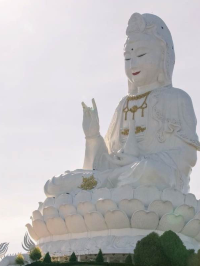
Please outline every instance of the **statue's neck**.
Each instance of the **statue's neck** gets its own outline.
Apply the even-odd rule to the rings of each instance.
[[[137,94],[142,94],[146,92],[151,91],[153,90],[161,87],[160,83],[156,82],[154,82],[154,83],[143,86],[137,88]]]
[[[155,82],[144,86],[138,87],[137,88],[134,93],[134,95],[139,95],[145,93],[149,91],[153,91],[152,90],[167,86],[170,84],[165,85],[161,85],[159,82]]]

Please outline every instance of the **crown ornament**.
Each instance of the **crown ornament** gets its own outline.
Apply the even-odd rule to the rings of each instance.
[[[126,31],[126,35],[128,36],[132,33],[143,32],[145,30],[146,26],[146,22],[141,14],[137,13],[134,13],[130,18],[128,22],[128,26]]]

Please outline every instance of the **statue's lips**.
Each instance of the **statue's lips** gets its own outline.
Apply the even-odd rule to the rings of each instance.
[[[137,75],[142,71],[137,71],[139,72],[132,73],[132,75]]]

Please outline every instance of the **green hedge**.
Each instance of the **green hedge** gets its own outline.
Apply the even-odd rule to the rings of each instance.
[[[136,247],[134,251],[133,259],[136,266],[171,266],[170,262],[164,251],[162,247],[160,238],[158,234],[154,232],[152,233],[151,233],[140,241],[137,242]]]

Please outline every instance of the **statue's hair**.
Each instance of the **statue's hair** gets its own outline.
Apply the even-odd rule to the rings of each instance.
[[[127,39],[125,45],[129,42],[134,33],[139,33],[139,32],[155,36],[157,38],[163,42],[164,44],[164,61],[163,70],[165,77],[165,83],[172,83],[172,76],[175,62],[175,58],[174,47],[172,37],[170,32],[168,28],[161,18],[155,15],[146,13],[147,14],[144,14],[134,13],[130,18],[128,22],[128,26],[126,31]]]

